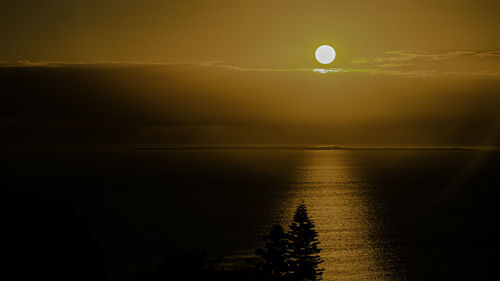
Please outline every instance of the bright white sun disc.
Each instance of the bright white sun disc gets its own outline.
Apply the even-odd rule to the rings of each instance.
[[[328,64],[332,63],[335,59],[336,55],[334,48],[328,45],[322,45],[316,49],[315,56],[318,62],[322,64]]]

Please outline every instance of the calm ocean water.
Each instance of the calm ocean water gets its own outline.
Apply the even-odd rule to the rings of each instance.
[[[89,221],[92,233],[100,243],[99,258],[111,277],[118,278],[130,272],[156,267],[171,248],[199,249],[205,248],[214,255],[223,254],[228,266],[241,264],[243,258],[252,256],[256,247],[262,246],[261,239],[275,224],[289,225],[297,203],[304,201],[317,227],[321,244],[325,280],[443,280],[458,273],[465,263],[479,277],[487,272],[488,266],[481,258],[488,259],[490,239],[495,235],[492,222],[498,210],[494,203],[500,181],[496,173],[500,165],[500,154],[495,151],[458,150],[454,151],[355,151],[230,149],[224,150],[160,150],[96,149],[92,150],[60,149],[31,149],[1,152],[3,159],[12,163],[5,171],[6,177],[12,177],[18,186],[29,186],[41,193],[68,201],[75,205],[80,215]]]

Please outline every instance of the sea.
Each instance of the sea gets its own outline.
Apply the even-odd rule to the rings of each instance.
[[[318,233],[324,280],[487,280],[495,266],[493,248],[498,242],[498,189],[500,185],[500,150],[484,148],[352,148],[326,147],[195,146],[189,147],[117,146],[69,147],[32,146],[19,148],[1,147],[0,152],[3,162],[8,164],[3,170],[3,182],[11,188],[27,189],[48,198],[68,202],[75,208],[78,215],[86,220],[91,233],[98,243],[98,259],[110,279],[119,279],[135,272],[152,270],[161,264],[173,249],[196,251],[203,249],[212,257],[221,256],[221,266],[229,270],[240,270],[246,266],[245,259],[255,257],[255,249],[263,246],[263,237],[277,223],[288,229],[298,204],[305,203]]]

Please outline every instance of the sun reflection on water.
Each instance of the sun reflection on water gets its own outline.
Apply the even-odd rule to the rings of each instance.
[[[357,172],[355,164],[348,161],[348,152],[313,151],[315,152],[308,152],[302,166],[298,167],[296,180],[292,189],[287,207],[284,211],[283,216],[290,220],[297,204],[304,200],[317,227],[322,250],[321,255],[324,261],[322,265],[325,269],[324,280],[388,280],[382,266],[384,258],[374,238],[378,229],[375,211],[370,200],[370,189],[368,185]]]

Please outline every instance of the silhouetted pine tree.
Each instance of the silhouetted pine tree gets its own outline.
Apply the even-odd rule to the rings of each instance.
[[[318,268],[319,264],[323,262],[319,255],[320,251],[318,247],[319,242],[317,239],[318,234],[314,229],[315,226],[313,222],[309,217],[306,206],[302,203],[297,208],[291,225],[290,226],[288,251],[289,249],[289,263],[290,269],[289,276],[294,280],[322,280],[322,274],[324,269]]]
[[[275,225],[268,235],[263,236],[265,243],[264,249],[260,248],[256,250],[256,253],[261,256],[263,260],[258,266],[263,272],[275,275],[284,276],[287,274],[289,269],[287,259],[288,261],[288,256],[287,249],[289,242],[288,238],[288,234],[284,232],[283,228],[279,225]]]

